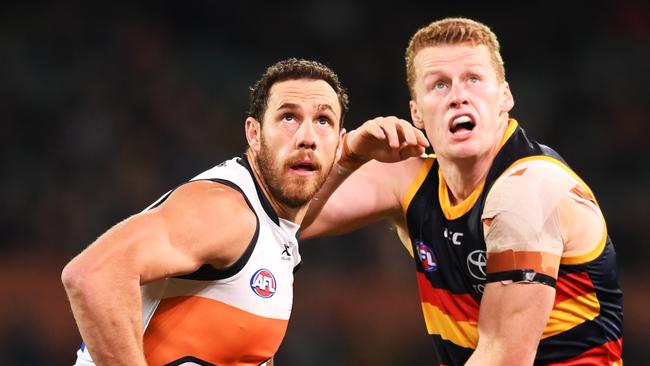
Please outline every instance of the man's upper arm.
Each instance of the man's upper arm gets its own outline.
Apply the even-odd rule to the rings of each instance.
[[[119,223],[102,235],[76,259],[84,271],[118,270],[139,277],[140,283],[144,283],[168,276],[190,273],[206,263],[211,263],[218,267],[231,265],[243,252],[254,234],[256,226],[256,218],[239,192],[221,184],[208,181],[197,181],[184,184],[172,192],[169,197],[158,206],[147,211],[134,215]]]
[[[479,319],[479,344],[470,364],[532,364],[539,342],[552,310],[555,296],[555,283],[564,249],[564,241],[559,214],[559,206],[570,190],[572,182],[561,175],[556,175],[545,167],[523,166],[508,171],[493,187],[488,196],[482,217],[486,243],[488,280],[481,303]]]

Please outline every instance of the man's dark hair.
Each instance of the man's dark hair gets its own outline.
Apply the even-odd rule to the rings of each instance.
[[[262,76],[250,89],[250,106],[249,115],[261,122],[264,112],[266,111],[269,93],[270,89],[275,83],[290,80],[305,79],[322,80],[326,82],[333,88],[337,95],[341,109],[340,123],[340,127],[342,127],[345,115],[348,110],[348,96],[346,91],[340,83],[336,74],[328,67],[318,62],[304,59],[289,58],[278,62],[268,68]]]

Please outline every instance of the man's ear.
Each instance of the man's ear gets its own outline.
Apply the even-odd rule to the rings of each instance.
[[[504,82],[502,95],[501,102],[501,111],[504,112],[509,112],[514,106],[514,98],[510,90],[508,82]]]
[[[341,128],[339,136],[339,142],[337,146],[336,154],[334,162],[336,162],[335,163],[339,161],[342,153],[343,147],[344,142],[345,144],[345,140],[344,138],[347,133],[346,129],[345,128]]]
[[[259,152],[261,144],[261,124],[253,117],[248,117],[245,122],[245,132],[247,141],[250,148],[256,152]]]
[[[416,102],[414,100],[410,100],[409,102],[409,106],[411,114],[412,121],[415,127],[419,129],[423,129],[424,127],[424,123]]]

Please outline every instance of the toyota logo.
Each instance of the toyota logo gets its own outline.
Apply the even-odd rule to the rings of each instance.
[[[469,272],[474,279],[482,280],[486,280],[486,265],[487,263],[486,252],[482,250],[475,250],[468,254],[467,259],[467,265]]]

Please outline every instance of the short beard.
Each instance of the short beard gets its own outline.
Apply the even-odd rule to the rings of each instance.
[[[261,138],[261,145],[259,154],[256,157],[256,162],[260,172],[263,183],[268,189],[271,195],[280,203],[291,208],[300,208],[307,204],[314,196],[327,178],[332,168],[333,164],[329,166],[326,170],[321,168],[320,173],[313,179],[306,178],[301,180],[299,177],[283,179],[284,172],[287,170],[287,164],[283,164],[274,160],[274,155],[270,148],[265,144],[264,138]]]

